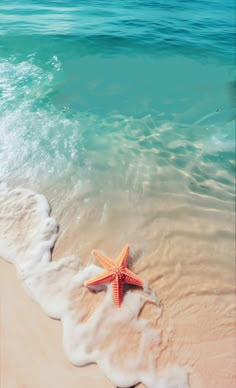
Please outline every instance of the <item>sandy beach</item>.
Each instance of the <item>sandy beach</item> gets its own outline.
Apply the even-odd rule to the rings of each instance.
[[[44,314],[39,306],[29,298],[22,285],[16,277],[15,268],[0,258],[0,285],[1,303],[0,307],[1,315],[1,331],[0,336],[1,340],[0,351],[0,377],[1,387],[8,388],[49,388],[53,387],[62,388],[68,387],[73,388],[81,387],[88,388],[92,387],[111,388],[114,387],[104,376],[101,370],[95,365],[79,368],[72,365],[67,359],[63,351],[62,344],[62,331],[61,322],[56,320],[51,319]]]
[[[144,348],[140,366],[145,370],[147,355],[155,355],[157,370],[161,372],[171,365],[178,365],[188,373],[190,388],[233,388],[235,379],[234,373],[235,355],[235,317],[234,264],[232,258],[234,250],[234,241],[229,227],[231,216],[226,210],[215,214],[215,222],[209,221],[204,210],[196,223],[192,225],[192,236],[199,238],[192,240],[188,230],[188,219],[192,219],[194,212],[178,215],[178,222],[172,218],[166,223],[168,213],[166,208],[164,218],[154,219],[145,230],[141,227],[143,220],[139,220],[140,224],[139,229],[145,231],[145,237],[149,244],[149,248],[145,257],[134,264],[135,272],[150,282],[152,289],[160,299],[160,316],[156,318],[156,307],[148,303],[140,311],[139,318],[148,321],[157,332],[160,338],[154,348],[151,343]],[[15,267],[1,259],[0,263],[1,285],[1,377],[4,388],[49,388],[53,385],[59,388],[69,387],[110,387],[114,386],[104,376],[102,371],[95,365],[79,368],[72,365],[65,355],[62,343],[62,325],[60,321],[48,317],[38,304],[33,301],[16,275]],[[68,295],[72,313],[78,318],[82,307],[82,314],[75,328],[87,319],[100,306],[104,306],[103,316],[106,335],[99,333],[99,326],[88,333],[101,355],[105,355],[113,343],[119,346],[119,352],[114,353],[117,364],[128,375],[125,359],[128,350],[129,359],[133,357],[142,340],[135,328],[128,325],[130,332],[125,332],[127,319],[124,314],[124,321],[110,321],[114,314],[119,315],[109,299],[109,291],[103,291],[95,295],[84,288],[81,291],[75,287]],[[86,225],[88,221],[86,206],[84,206],[84,218],[86,223],[71,223],[71,214],[67,213],[68,220],[58,216],[62,225],[52,258],[55,265],[66,255],[81,253],[86,265],[96,262],[89,254],[94,245],[86,239]],[[23,231],[32,229],[35,222],[40,225],[40,212],[36,218],[34,210],[36,205],[33,201],[22,224],[21,213],[17,216],[9,238],[16,238],[15,244],[19,246],[19,256],[24,255],[21,247],[33,246]],[[117,241],[117,248],[122,242],[119,238],[119,232],[122,228],[123,219],[116,217],[112,237],[107,244],[104,236],[109,234],[106,224],[96,230],[95,226],[99,224],[100,212],[98,205],[97,215],[93,212],[90,221],[90,233],[100,246],[106,246],[112,257],[116,252],[111,242]],[[50,273],[45,272],[41,279],[43,293],[53,298],[59,291],[49,291],[52,287],[62,284],[60,278],[53,278],[51,283]],[[125,298],[124,305],[136,295],[129,291]],[[108,225],[112,224],[112,217],[107,210]],[[218,225],[228,232],[218,234]],[[223,252],[231,252],[226,263]],[[9,230],[7,218],[5,216],[5,230]],[[167,236],[174,230],[171,240],[167,240]],[[83,244],[78,247],[77,235]],[[80,342],[75,342],[79,354]],[[204,238],[204,229],[208,234],[208,239]],[[213,243],[217,234],[217,246]],[[155,211],[162,214],[158,206]],[[212,257],[215,263],[212,267]],[[134,223],[134,230],[138,226]],[[51,237],[45,232],[47,238]],[[55,276],[61,275],[56,272]]]
[[[104,375],[97,365],[90,365],[82,368],[73,366],[66,358],[62,345],[62,329],[61,322],[47,317],[36,303],[30,299],[16,275],[15,268],[1,258],[0,263],[1,305],[1,329],[0,336],[1,340],[0,353],[1,386],[5,388],[50,388],[54,386],[61,388],[93,387],[110,388],[114,387]],[[224,387],[233,388],[235,376],[233,372],[235,363],[234,344],[236,339],[232,337],[234,329],[233,323],[227,330],[229,336],[225,338],[225,333],[217,329],[217,323],[213,332],[208,333],[204,330],[209,324],[206,320],[196,321],[190,318],[184,322],[177,322],[179,333],[174,334],[175,340],[178,335],[184,335],[185,344],[181,343],[182,349],[182,354],[178,354],[178,360],[182,359],[182,363],[189,366],[191,386],[196,388],[207,387],[221,388],[224,380]],[[172,338],[169,348],[160,360],[163,365],[175,360],[179,340],[175,345]],[[202,343],[198,343],[200,336],[205,344],[203,353]],[[202,300],[198,300],[198,304],[204,303],[204,297]],[[189,363],[192,359],[193,369]],[[215,338],[220,335],[218,342]],[[138,387],[144,387],[140,383]],[[204,304],[201,305],[204,311]],[[233,301],[229,298],[229,303]],[[214,320],[214,314],[211,319]]]

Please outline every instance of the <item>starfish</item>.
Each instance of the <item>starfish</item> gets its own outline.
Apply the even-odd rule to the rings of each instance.
[[[123,288],[125,283],[126,283],[143,287],[145,282],[127,268],[128,259],[129,255],[129,247],[130,246],[126,245],[121,252],[118,257],[114,260],[102,254],[96,250],[92,251],[92,252],[103,266],[107,270],[96,276],[90,280],[84,283],[85,286],[92,286],[107,283],[111,283],[113,291],[113,299],[116,306],[120,308],[123,298]]]

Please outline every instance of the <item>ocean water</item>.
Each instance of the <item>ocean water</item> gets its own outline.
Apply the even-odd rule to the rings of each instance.
[[[148,1],[135,0],[126,2],[96,1],[12,1],[2,0],[0,4],[0,179],[2,186],[0,193],[0,255],[15,264],[31,295],[49,315],[62,320],[64,329],[64,346],[69,359],[76,365],[97,362],[114,384],[126,387],[140,381],[149,387],[231,387],[233,361],[234,279],[235,134],[235,107],[236,99],[234,22],[235,1]],[[95,295],[83,288],[83,281],[100,270],[90,252],[95,247],[115,257],[127,241],[131,246],[131,262],[136,270],[149,284],[150,290],[146,293],[127,291],[123,309],[118,313],[113,308],[110,288]],[[112,339],[113,328],[123,335]],[[55,218],[49,218],[48,200]],[[127,350],[127,336],[134,338]],[[126,364],[119,355],[126,351]],[[55,243],[53,254],[51,262],[51,250]],[[108,314],[112,309],[114,318]]]

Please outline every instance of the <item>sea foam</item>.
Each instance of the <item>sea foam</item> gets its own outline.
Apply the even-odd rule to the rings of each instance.
[[[170,366],[163,370],[158,370],[158,356],[163,349],[164,344],[162,332],[147,319],[140,318],[139,314],[145,303],[154,301],[152,294],[127,291],[121,309],[116,308],[113,303],[111,286],[94,288],[93,293],[83,286],[85,280],[99,273],[102,269],[95,265],[85,266],[80,258],[76,256],[68,256],[55,261],[51,261],[51,252],[57,238],[58,226],[56,222],[50,215],[50,208],[45,197],[25,189],[10,189],[1,183],[0,188],[0,256],[14,264],[18,275],[32,299],[38,302],[48,316],[62,320],[64,350],[70,361],[75,365],[80,366],[90,363],[96,363],[101,367],[105,374],[115,386],[126,387],[141,382],[149,388],[184,388],[188,386],[188,380],[186,371],[176,365]],[[156,321],[161,313],[161,307],[156,305]],[[105,289],[106,293],[98,292]]]

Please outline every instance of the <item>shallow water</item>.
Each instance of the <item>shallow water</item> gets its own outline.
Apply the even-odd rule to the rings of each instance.
[[[0,180],[12,187],[25,187],[45,195],[49,201],[60,228],[53,255],[53,261],[69,255],[81,256],[83,264],[95,262],[89,252],[94,248],[102,249],[113,258],[127,241],[131,244],[132,259],[139,274],[143,276],[162,303],[163,313],[155,327],[166,351],[150,351],[150,365],[155,360],[158,372],[170,362],[184,367],[173,372],[181,387],[188,371],[191,386],[232,387],[234,296],[234,260],[235,138],[234,23],[234,2],[170,2],[154,1],[147,3],[135,0],[126,4],[95,1],[91,6],[86,3],[50,1],[1,2],[0,56]],[[23,257],[17,242],[20,221],[25,229],[25,257],[34,248],[36,262],[42,260],[42,251],[36,254],[41,236],[37,230],[37,218],[31,215],[41,211],[36,205],[30,205],[28,195],[18,202],[12,199],[10,190],[6,197],[1,197],[0,224],[1,255],[14,261],[13,256]],[[138,362],[127,371],[125,385],[140,381],[153,383],[154,376],[146,364],[147,378],[144,372],[135,380],[135,370],[141,369]],[[110,309],[109,294],[99,293],[94,303],[92,296],[85,296],[90,304]],[[147,323],[155,317],[156,312],[150,306],[143,311]],[[116,380],[114,366],[110,369],[100,364],[114,382],[124,383]],[[105,340],[96,344],[110,362],[109,353],[104,352]],[[48,314],[52,316],[53,304],[48,308],[38,299]],[[72,263],[73,271],[78,271],[76,258]],[[21,222],[14,206],[24,215]],[[48,244],[47,262],[53,240]],[[71,305],[84,304],[76,299]],[[136,296],[128,292],[127,300]],[[119,360],[121,371],[126,366]],[[5,218],[12,211],[12,220]],[[64,345],[68,351],[69,338]],[[68,289],[72,287],[68,276]],[[9,206],[4,203],[9,196]],[[95,354],[90,360],[97,361]]]

